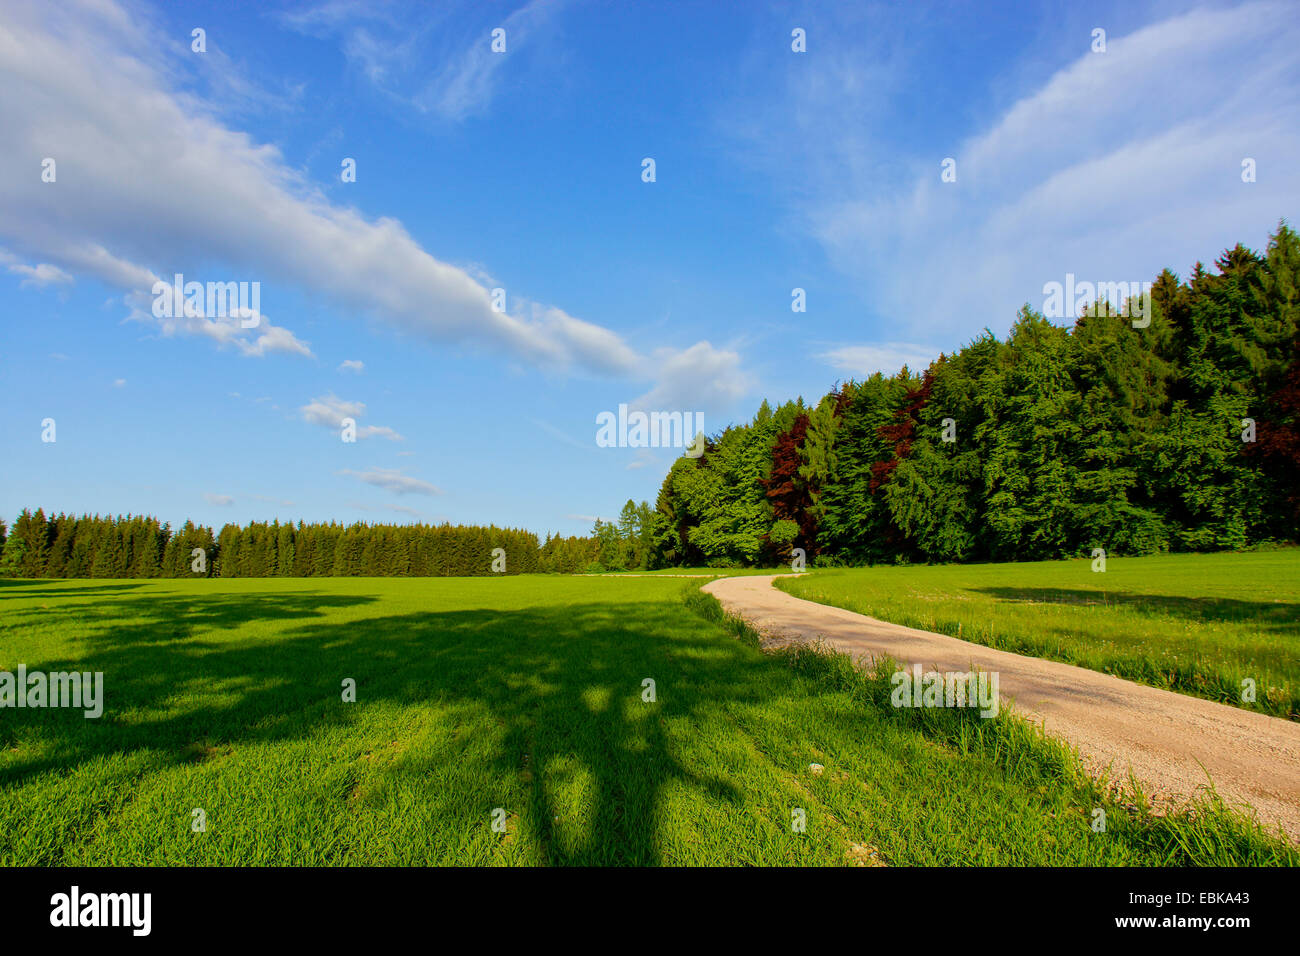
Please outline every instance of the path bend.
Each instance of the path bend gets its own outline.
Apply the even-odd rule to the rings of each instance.
[[[1126,779],[1128,770],[1157,798],[1181,802],[1205,789],[1207,774],[1228,804],[1253,806],[1265,827],[1281,826],[1293,842],[1300,843],[1300,723],[1143,685],[1069,664],[1011,653],[943,635],[885,622],[861,614],[797,598],[772,586],[778,575],[720,578],[702,587],[717,598],[727,612],[740,617],[773,643],[821,640],[863,662],[886,655],[901,663],[941,671],[997,670],[1001,697],[1014,703],[1018,713],[1042,725],[1048,734],[1073,744],[1094,773],[1110,766],[1113,775]]]

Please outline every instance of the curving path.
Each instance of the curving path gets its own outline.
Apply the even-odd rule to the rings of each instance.
[[[1044,726],[1047,733],[1071,743],[1094,771],[1108,767],[1122,779],[1131,771],[1155,797],[1178,801],[1204,789],[1209,778],[1228,804],[1253,806],[1266,826],[1280,825],[1293,840],[1300,843],[1300,724],[1132,682],[1068,664],[1010,653],[943,635],[884,622],[860,614],[796,598],[772,586],[776,575],[722,578],[703,586],[732,614],[743,618],[772,643],[821,639],[861,661],[881,656],[939,671],[998,671],[1001,696],[1015,705],[1017,712]]]

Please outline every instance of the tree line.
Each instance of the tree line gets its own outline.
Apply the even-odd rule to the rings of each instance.
[[[244,526],[227,524],[218,532],[188,520],[178,531],[149,516],[52,515],[24,510],[15,520],[11,534],[0,519],[0,577],[38,578],[418,576],[464,576],[531,573],[573,573],[643,569],[651,566],[653,512],[648,503],[627,501],[617,521],[596,520],[591,536],[547,535],[541,542],[535,532],[491,526],[366,524],[251,522]]]
[[[178,531],[148,516],[49,515],[40,509],[22,511],[10,530],[0,519],[0,577],[38,578],[269,577],[374,576],[474,576],[531,573],[574,573],[600,567],[603,544],[594,537],[548,535],[541,543],[534,532],[490,526],[365,524],[252,522],[243,526],[228,523],[218,532],[188,520]]]
[[[1238,245],[1217,258],[1213,272],[1197,262],[1186,282],[1166,269],[1153,284],[1144,328],[1100,302],[1066,329],[1025,305],[1004,341],[988,330],[952,355],[941,355],[920,374],[908,369],[839,384],[813,406],[800,399],[773,408],[764,400],[753,420],[707,439],[703,456],[676,460],[662,484],[653,519],[651,564],[726,566],[787,563],[797,547],[818,564],[893,562],[1050,559],[1089,554],[1094,547],[1121,554],[1242,548],[1263,542],[1297,540],[1300,520],[1300,240],[1283,222],[1262,255]]]

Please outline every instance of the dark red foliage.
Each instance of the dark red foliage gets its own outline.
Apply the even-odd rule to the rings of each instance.
[[[801,463],[800,450],[806,438],[809,421],[807,414],[801,413],[796,418],[789,429],[778,436],[772,450],[772,465],[769,477],[764,483],[766,496],[772,502],[774,518],[793,520],[800,528],[800,545],[811,552],[815,538],[815,521],[810,514],[812,499],[806,483],[798,473]]]
[[[852,400],[853,394],[849,387],[842,386],[837,383],[836,387],[832,390],[831,394],[834,398],[833,416],[838,419],[842,418],[846,409]]]
[[[892,422],[879,428],[876,433],[894,446],[892,458],[874,463],[871,467],[872,476],[869,483],[869,489],[873,494],[887,482],[900,461],[909,455],[915,435],[919,411],[928,403],[932,391],[933,381],[931,373],[927,368],[920,386],[907,392],[904,406],[895,412]]]
[[[1269,401],[1270,420],[1261,420],[1257,426],[1257,440],[1253,446],[1246,446],[1247,453],[1263,459],[1269,469],[1291,484],[1294,489],[1287,498],[1295,510],[1295,516],[1300,519],[1300,481],[1296,477],[1300,472],[1300,340],[1294,348],[1294,357]]]

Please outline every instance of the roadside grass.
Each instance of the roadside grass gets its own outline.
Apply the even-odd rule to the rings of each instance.
[[[0,581],[0,669],[104,671],[106,711],[98,721],[69,710],[0,709],[0,865],[719,865],[970,864],[1027,865],[1298,864],[1300,854],[1222,808],[1173,819],[1128,808],[1085,779],[1067,756],[1008,719],[972,723],[962,714],[912,714],[881,706],[881,685],[837,657],[803,649],[764,655],[693,581],[529,576],[500,578]],[[1105,834],[1088,825],[1097,806],[1109,807]],[[343,679],[356,680],[358,703],[341,702]],[[206,811],[206,833],[190,830],[194,808]],[[493,809],[506,811],[507,832],[492,832]],[[806,811],[806,833],[791,829],[795,808]],[[644,679],[655,680],[656,701],[642,700]]]
[[[941,708],[894,708],[890,700],[893,687],[890,678],[899,665],[885,656],[864,667],[830,646],[795,643],[769,652],[770,656],[822,691],[848,697],[848,705],[876,718],[885,726],[875,728],[877,743],[883,743],[887,735],[906,747],[917,735],[949,754],[975,759],[974,767],[995,767],[989,778],[999,776],[1031,793],[1055,795],[1059,802],[1046,812],[1051,819],[1073,819],[1077,813],[1091,831],[1099,810],[1104,811],[1105,836],[1117,837],[1147,859],[1143,865],[1300,865],[1300,852],[1282,833],[1259,826],[1250,807],[1231,807],[1209,786],[1191,805],[1175,812],[1154,808],[1138,781],[1091,776],[1071,746],[1046,736],[1038,725],[1018,716],[1013,707],[1005,704],[994,719],[983,719],[973,710]],[[960,807],[949,804],[945,812],[931,818],[932,807],[945,796],[928,790],[902,791],[914,809],[913,832],[899,835],[897,844],[885,837],[881,842],[902,865],[926,865],[930,860],[908,856],[907,849],[919,829],[930,839],[937,838]],[[762,638],[746,621],[725,612],[713,596],[697,590],[685,600],[699,614],[720,624],[747,646],[758,647]],[[1059,834],[1026,832],[1023,837],[1056,843]],[[871,810],[856,802],[840,812],[862,814]],[[976,865],[1002,865],[987,859],[964,861]],[[1016,829],[1016,821],[1003,821],[1001,826]]]
[[[1258,552],[1107,558],[1105,572],[1092,573],[1090,560],[975,565],[899,566],[823,570],[801,579],[780,579],[776,586],[797,597],[1019,653],[1066,662],[1154,686],[1300,721],[1300,548]],[[1246,678],[1255,682],[1255,703],[1241,700]]]
[[[582,572],[591,576],[638,576],[679,577],[686,576],[711,578],[756,575],[765,575],[777,573],[791,573],[788,565],[774,568],[742,568],[674,567],[651,570],[613,570],[597,572]]]

